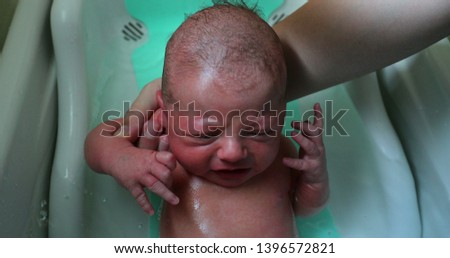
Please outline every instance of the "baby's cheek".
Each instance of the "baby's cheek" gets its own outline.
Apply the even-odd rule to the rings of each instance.
[[[256,152],[254,155],[256,163],[257,163],[260,170],[264,170],[268,168],[275,160],[278,154],[279,150],[279,144],[276,142],[274,142],[270,144],[262,144],[256,148]]]
[[[207,159],[204,157],[204,153],[191,148],[186,148],[184,149],[178,149],[173,153],[178,161],[182,167],[191,173],[198,175],[202,173],[205,169],[205,168],[208,163]]]

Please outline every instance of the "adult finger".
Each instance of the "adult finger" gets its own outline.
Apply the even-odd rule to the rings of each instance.
[[[145,123],[144,122],[143,131],[143,135],[144,137],[139,138],[138,146],[139,148],[143,148],[151,150],[157,150],[159,143],[159,137],[162,132],[161,125],[153,119],[152,118]]]
[[[159,142],[158,151],[168,151],[169,149],[169,141],[167,135],[163,135],[159,138]]]

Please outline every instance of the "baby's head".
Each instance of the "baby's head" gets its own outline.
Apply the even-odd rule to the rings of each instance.
[[[228,187],[239,186],[268,168],[273,162],[278,154],[282,125],[284,120],[286,71],[280,40],[270,26],[251,10],[242,6],[236,6],[228,4],[220,4],[200,11],[189,17],[176,31],[167,44],[165,62],[162,81],[162,92],[158,96],[159,104],[166,110],[164,122],[168,135],[171,150],[181,165],[189,172],[217,184]]]

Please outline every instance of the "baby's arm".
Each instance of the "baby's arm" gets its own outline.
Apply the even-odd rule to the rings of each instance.
[[[314,107],[315,118],[313,123],[305,122],[293,122],[292,126],[300,132],[292,132],[292,137],[301,147],[297,158],[284,157],[283,163],[294,170],[293,199],[293,205],[296,215],[301,216],[310,216],[320,211],[325,205],[329,196],[329,184],[327,171],[325,150],[321,135],[323,131],[323,120],[322,111],[319,104],[315,104]]]
[[[167,151],[168,147],[167,139],[163,137],[145,138],[139,137],[139,132],[142,127],[138,119],[129,119],[126,125],[123,118],[112,121],[109,121],[101,124],[92,130],[87,137],[85,143],[85,157],[88,164],[94,171],[107,174],[114,178],[133,195],[136,200],[145,212],[153,215],[154,211],[143,189],[147,188],[159,195],[168,202],[172,204],[177,204],[179,200],[169,189],[171,181],[171,172],[176,166],[176,162],[173,154]],[[145,149],[136,147],[135,145],[145,146]],[[143,128],[148,128],[145,124]]]

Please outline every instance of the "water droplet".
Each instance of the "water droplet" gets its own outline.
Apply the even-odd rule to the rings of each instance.
[[[194,202],[194,208],[195,210],[199,210],[200,206],[199,200],[197,199],[195,199]]]
[[[138,226],[138,229],[142,229],[143,227],[142,223],[141,225],[140,223]]]
[[[106,203],[107,201],[106,197],[105,199],[104,197],[102,200],[103,203]]]
[[[47,220],[48,216],[48,215],[47,211],[43,210],[41,210],[40,213],[40,220],[43,221]]]
[[[47,205],[47,201],[46,200],[42,200],[40,206],[41,204],[41,208],[43,208]]]

